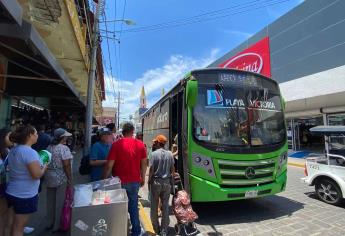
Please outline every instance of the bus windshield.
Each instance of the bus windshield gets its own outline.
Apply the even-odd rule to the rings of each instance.
[[[226,83],[226,80],[215,82],[198,81],[198,101],[193,110],[193,131],[195,139],[201,142],[225,146],[250,147],[259,146],[261,147],[280,143],[284,141],[286,136],[283,112],[281,105],[280,95],[278,86],[273,82],[257,77],[251,75],[250,83]]]

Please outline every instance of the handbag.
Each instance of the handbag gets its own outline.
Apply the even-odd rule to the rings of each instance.
[[[60,222],[60,229],[63,231],[67,231],[70,229],[71,223],[71,218],[72,208],[71,206],[73,202],[73,189],[71,186],[67,186],[66,188],[64,204],[62,210]]]
[[[91,167],[89,163],[90,162],[89,155],[85,155],[87,156],[83,156],[80,163],[79,170],[80,175],[89,175],[91,172]]]

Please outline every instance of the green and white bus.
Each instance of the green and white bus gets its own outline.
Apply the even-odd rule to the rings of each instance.
[[[148,148],[151,149],[153,138],[160,133],[166,135],[170,141],[168,144],[171,149],[173,139],[177,134],[178,158],[176,167],[181,176],[185,188],[190,194],[193,202],[204,202],[223,201],[261,197],[278,193],[285,190],[287,174],[287,135],[284,117],[284,104],[277,82],[271,79],[255,73],[230,69],[216,68],[211,68],[192,71],[145,113],[142,118],[144,141]]]

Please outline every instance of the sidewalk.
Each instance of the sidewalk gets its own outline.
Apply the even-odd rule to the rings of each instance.
[[[50,231],[45,230],[46,226],[46,200],[47,202],[46,193],[46,187],[43,181],[42,191],[40,194],[39,202],[38,211],[30,217],[30,220],[27,226],[35,228],[34,232],[28,235],[37,236],[69,236],[71,232],[61,233],[53,233]],[[82,150],[79,150],[74,156],[72,170],[73,168],[73,185],[87,183],[90,181],[88,175],[82,176],[79,174],[79,170],[80,161],[83,155]],[[148,225],[148,223],[141,220],[150,219],[142,216],[144,212],[143,207],[139,208],[140,212],[140,218],[142,225]],[[146,234],[149,235],[151,234]]]
[[[39,201],[38,212],[32,215],[28,224],[29,227],[33,227],[35,228],[34,232],[29,235],[42,236],[68,236],[70,232],[64,233],[53,233],[50,231],[45,230],[46,226],[46,219],[45,221],[46,215],[46,187],[44,183],[43,181],[42,191],[39,196]],[[74,177],[73,182],[74,184],[85,183],[89,181],[89,176],[83,176],[79,175],[78,170],[81,158],[82,158],[82,150],[78,150],[76,154],[74,154],[73,164],[72,169],[73,167],[73,175]]]

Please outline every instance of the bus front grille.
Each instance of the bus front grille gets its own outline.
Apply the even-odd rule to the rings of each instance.
[[[218,160],[218,163],[220,171],[221,181],[221,185],[225,185],[229,187],[234,186],[247,186],[249,185],[258,186],[269,183],[274,181],[275,159],[264,159],[266,160],[248,161],[238,161]]]

